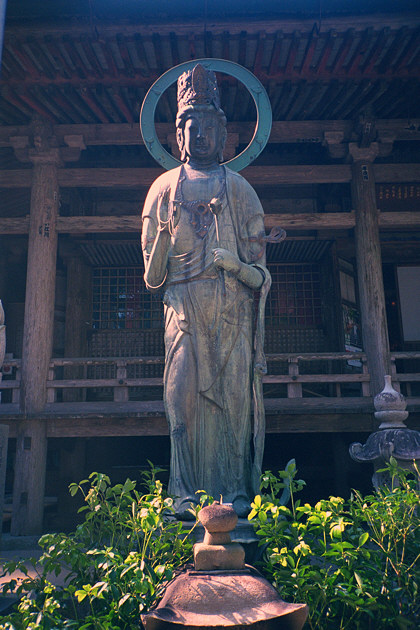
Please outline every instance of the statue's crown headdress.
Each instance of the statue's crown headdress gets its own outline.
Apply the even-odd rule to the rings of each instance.
[[[185,72],[178,78],[178,113],[187,109],[197,106],[213,106],[216,110],[220,110],[220,98],[217,83],[216,76],[213,71],[205,69],[201,64],[197,64],[193,69]]]

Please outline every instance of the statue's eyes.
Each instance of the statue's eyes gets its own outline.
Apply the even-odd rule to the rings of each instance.
[[[190,119],[186,121],[186,128],[187,128],[192,131],[197,131],[198,127],[198,125],[194,120]]]

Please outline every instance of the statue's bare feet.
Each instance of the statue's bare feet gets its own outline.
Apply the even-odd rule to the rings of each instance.
[[[235,511],[239,518],[247,518],[248,515],[251,510],[251,507],[249,502],[246,498],[242,497],[237,497],[233,502],[233,507]]]

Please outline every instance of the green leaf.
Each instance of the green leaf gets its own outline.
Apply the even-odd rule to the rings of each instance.
[[[354,572],[355,580],[356,578],[357,583],[361,590],[363,590],[363,583],[362,579],[358,573],[356,572]]]
[[[69,485],[69,492],[72,497],[73,497],[77,494],[79,487],[77,484],[73,483]]]
[[[364,532],[364,533],[360,535],[358,545],[359,547],[363,546],[367,542],[369,538],[369,534],[368,532]]]
[[[130,593],[126,593],[118,602],[118,608],[121,608],[124,604],[129,599],[131,595]]]
[[[79,603],[80,603],[86,598],[87,594],[88,593],[84,590],[79,590],[75,592],[75,596],[77,597]]]

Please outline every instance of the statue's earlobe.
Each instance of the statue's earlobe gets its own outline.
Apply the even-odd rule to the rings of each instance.
[[[225,126],[223,126],[220,142],[220,149],[218,155],[218,159],[219,163],[223,163],[223,152],[227,137],[227,131]]]
[[[180,152],[180,158],[182,162],[184,162],[186,157],[185,150],[185,146],[183,129],[179,127],[178,127],[176,131],[176,136],[177,142]]]

